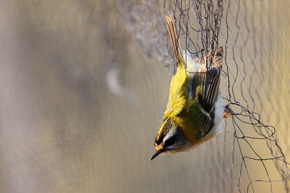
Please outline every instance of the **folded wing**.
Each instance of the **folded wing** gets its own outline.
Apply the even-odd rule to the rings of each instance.
[[[220,91],[219,89],[220,81],[220,76],[222,69],[222,47],[215,52],[212,62],[212,66],[207,70],[204,63],[200,68],[195,74],[193,79],[192,88],[192,93],[196,100],[199,100],[199,104],[201,104],[200,109],[203,115],[198,117],[203,119],[201,123],[203,128],[199,128],[200,133],[199,133],[197,138],[201,138],[208,134],[212,128],[214,121],[214,106]]]

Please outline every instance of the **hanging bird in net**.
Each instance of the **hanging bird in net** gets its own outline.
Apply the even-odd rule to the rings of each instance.
[[[287,78],[290,74],[289,66],[290,56],[282,52],[276,51],[281,45],[286,51],[290,48],[288,39],[285,31],[290,29],[285,8],[286,1],[281,2],[265,1],[261,2],[251,1],[198,0],[194,1],[119,1],[119,6],[131,35],[143,52],[149,59],[156,58],[173,75],[170,89],[169,100],[162,124],[155,140],[156,153],[152,158],[162,154],[187,150],[205,141],[204,146],[199,146],[194,149],[199,156],[194,169],[195,173],[187,174],[194,186],[182,187],[186,190],[201,192],[289,192],[289,173],[287,135],[282,135],[287,132],[289,109],[289,82]],[[220,130],[215,127],[215,120],[221,120],[225,112],[225,116],[232,115],[225,121],[224,132],[218,136],[214,137]],[[219,106],[223,107],[217,116],[216,111]],[[164,24],[164,17],[171,14],[172,18],[167,18]],[[196,110],[192,111],[192,106],[198,106]],[[280,21],[286,25],[280,25],[277,21]],[[202,172],[203,176],[195,175]],[[187,129],[187,125],[194,129]],[[223,104],[227,105],[225,109]]]

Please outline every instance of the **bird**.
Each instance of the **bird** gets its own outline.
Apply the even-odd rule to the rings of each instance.
[[[221,47],[217,48],[215,52],[211,51],[207,52],[206,55],[202,61],[197,57],[194,61],[188,52],[182,51],[179,46],[177,36],[172,17],[166,16],[165,21],[172,45],[174,55],[177,65],[177,69],[175,74],[171,79],[168,103],[161,126],[156,136],[154,145],[156,150],[155,154],[151,157],[151,161],[159,155],[186,151],[193,148],[202,143],[209,140],[223,131],[224,123],[224,119],[229,115],[229,111],[226,110],[223,104],[223,99],[220,90],[220,77],[222,70],[222,58],[223,48]],[[183,55],[186,56],[187,63],[184,62]],[[210,67],[206,67],[206,62],[210,62]]]

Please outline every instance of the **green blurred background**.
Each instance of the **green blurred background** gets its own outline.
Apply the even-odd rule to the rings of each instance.
[[[153,142],[166,106],[170,79],[170,75],[157,60],[146,58],[140,47],[135,44],[128,32],[115,0],[103,1],[67,1],[47,0],[39,1],[29,0],[23,1],[0,1],[0,157],[0,188],[2,193],[87,192],[223,192],[235,191],[236,182],[230,180],[235,175],[229,171],[235,167],[223,160],[233,155],[227,153],[233,148],[224,144],[231,142],[232,134],[231,129],[214,139],[189,152],[160,157],[152,162],[148,161],[154,152]],[[289,52],[289,45],[287,40],[284,46]],[[289,71],[289,63],[285,62],[284,67]],[[285,98],[285,104],[289,104],[289,99]],[[290,83],[285,83],[287,95],[287,87]],[[284,58],[289,59],[288,53]]]

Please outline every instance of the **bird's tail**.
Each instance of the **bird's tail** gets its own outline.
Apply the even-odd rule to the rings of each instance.
[[[178,43],[178,41],[176,31],[174,26],[174,22],[171,16],[166,16],[165,18],[165,22],[167,27],[168,33],[169,33],[173,49],[174,54],[178,67],[185,67],[185,66],[180,49]],[[221,47],[217,49],[213,57],[212,62],[213,65],[211,66],[218,68],[222,68],[222,56],[223,48]],[[200,72],[206,72],[207,70],[205,64],[206,64],[206,60],[209,60],[210,56],[212,53],[213,52],[209,51],[204,58],[204,59],[199,69]],[[200,61],[197,57],[195,63],[200,63]]]
[[[178,43],[176,32],[174,25],[174,22],[171,16],[166,16],[165,18],[165,22],[167,27],[168,33],[169,33],[172,45],[174,54],[178,67],[184,67],[184,64],[180,49]]]

